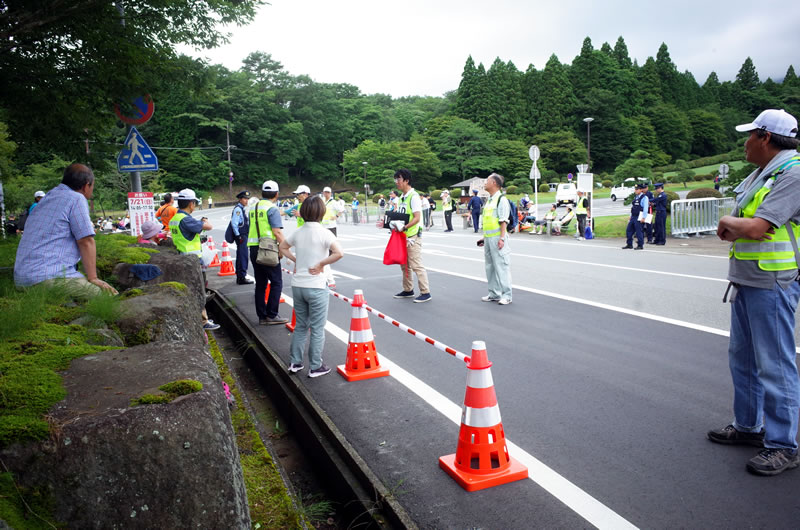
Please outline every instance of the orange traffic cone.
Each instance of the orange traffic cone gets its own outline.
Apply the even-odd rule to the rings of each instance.
[[[209,234],[207,241],[208,249],[214,252],[214,256],[211,262],[209,263],[208,268],[215,267],[220,267],[221,263],[218,256],[216,248],[214,244],[213,237]]]
[[[226,241],[222,241],[222,257],[221,266],[217,276],[232,276],[236,275],[235,269],[233,263],[229,250],[229,248]]]
[[[528,469],[523,465],[509,456],[490,369],[492,363],[488,359],[484,341],[474,341],[472,347],[472,355],[468,364],[466,389],[457,449],[456,453],[439,458],[439,465],[445,471],[460,485],[468,491],[476,491],[522,479],[528,478]]]
[[[285,324],[286,328],[289,329],[290,332],[294,332],[296,325],[296,314],[294,309],[293,307],[292,313],[291,322]]]
[[[355,290],[352,305],[352,313],[350,333],[346,359],[346,364],[337,366],[337,371],[348,381],[356,381],[389,375],[389,368],[381,368],[376,349],[367,311],[365,307],[365,301],[361,290]]]
[[[265,292],[265,303],[267,303],[269,298],[271,283],[268,283]],[[282,294],[280,298],[279,303],[286,303],[286,301]]]

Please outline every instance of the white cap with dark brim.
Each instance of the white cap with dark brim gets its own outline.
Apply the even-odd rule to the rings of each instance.
[[[194,201],[198,201],[197,197],[195,193],[192,189],[187,188],[178,192],[177,199],[185,201],[186,200]]]
[[[294,190],[293,194],[298,194],[305,193],[310,194],[310,189],[308,186],[304,185],[299,185],[295,191]]]
[[[788,137],[796,137],[798,130],[798,124],[796,118],[782,109],[769,109],[762,112],[753,122],[736,126],[735,129],[739,132],[747,132],[759,129],[775,134]]]
[[[278,184],[274,181],[270,180],[263,182],[262,189],[262,191],[267,192],[278,192],[279,188]]]

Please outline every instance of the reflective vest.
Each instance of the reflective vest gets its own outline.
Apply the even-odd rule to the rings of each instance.
[[[172,217],[169,222],[170,231],[172,235],[173,242],[176,248],[180,253],[189,254],[194,254],[201,258],[202,252],[202,243],[199,234],[194,234],[192,239],[185,238],[182,232],[179,228],[180,223],[183,218],[188,217],[186,213],[179,212]]]
[[[577,200],[576,211],[576,215],[583,215],[587,214],[586,203],[587,199],[584,197],[579,197]]]
[[[268,237],[272,239],[276,239],[268,219],[268,211],[275,206],[272,202],[266,199],[262,199],[250,209],[249,214],[250,225],[247,246],[258,246],[259,242],[259,230],[261,237]],[[256,221],[256,212],[259,218]]]
[[[499,193],[490,198],[484,206],[482,211],[483,237],[495,237],[500,236],[501,230],[499,220],[496,212],[499,204],[499,199],[503,195]]]
[[[775,232],[771,236],[771,240],[762,241],[742,239],[737,239],[732,245],[729,255],[740,260],[758,260],[758,265],[761,270],[774,271],[791,270],[797,268],[793,246],[786,225],[775,228]],[[745,218],[753,218],[759,206],[770,192],[775,182],[777,176],[787,169],[800,164],[800,155],[792,158],[775,170],[756,193],[748,204],[739,212],[739,216]],[[800,239],[800,224],[789,221],[796,239]]]
[[[420,197],[417,191],[412,188],[408,193],[401,198],[398,208],[398,212],[403,213],[407,213],[409,216],[409,222],[412,220],[414,215],[411,206],[411,201],[414,196]],[[418,223],[406,230],[406,236],[411,237],[417,235],[420,229],[420,223]]]
[[[454,210],[456,209],[455,202],[452,198],[450,198],[444,203],[443,208],[444,211],[449,211]]]
[[[332,198],[325,202],[326,211],[323,217],[321,224],[326,227],[331,227],[335,224],[337,215],[337,211],[334,205],[336,199]]]

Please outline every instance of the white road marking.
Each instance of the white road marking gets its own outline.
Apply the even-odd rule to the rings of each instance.
[[[510,455],[529,468],[529,478],[591,524],[601,529],[617,529],[628,528],[633,529],[638,528],[548,466],[506,438]],[[461,417],[461,407],[433,388],[380,353],[382,365],[389,368],[391,376],[456,425],[460,425]],[[325,327],[326,331],[346,345],[349,341],[349,333],[343,329],[328,321]],[[293,299],[285,294],[286,303],[293,306]]]
[[[332,272],[334,276],[339,276],[350,279],[359,280],[364,278],[357,276],[339,271],[337,270],[333,270]]]

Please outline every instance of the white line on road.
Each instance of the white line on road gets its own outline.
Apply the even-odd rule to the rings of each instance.
[[[638,528],[631,523],[545,464],[506,438],[510,454],[520,462],[528,467],[529,478],[591,524],[601,529]],[[461,407],[389,359],[381,353],[381,363],[390,370],[390,375],[456,425],[460,425],[461,417]],[[349,333],[343,329],[328,321],[325,327],[326,331],[345,344],[349,343]],[[293,306],[293,299],[287,295],[283,295],[288,304]]]
[[[336,276],[343,276],[341,277],[357,280],[364,279],[361,277],[357,276],[339,271],[337,270],[333,270],[332,273]]]

